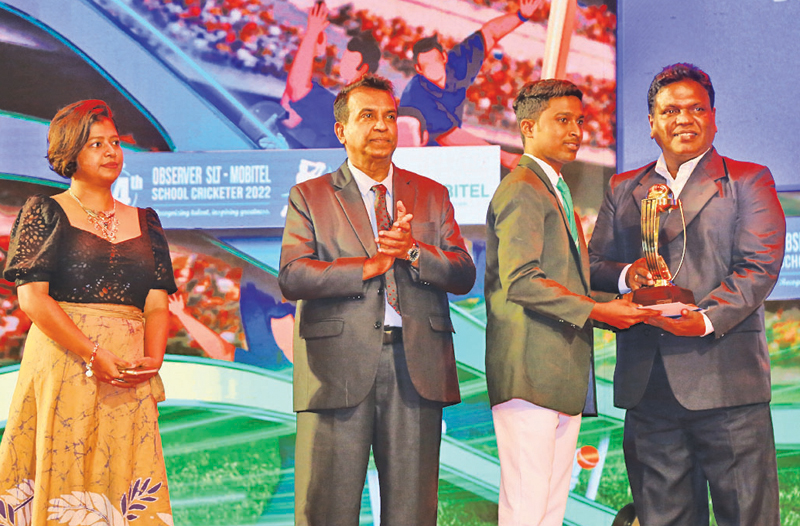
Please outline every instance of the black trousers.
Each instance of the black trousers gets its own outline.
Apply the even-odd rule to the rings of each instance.
[[[676,399],[670,387],[661,357],[657,354],[647,389],[640,403],[626,413],[623,444],[629,479],[637,515],[642,526],[707,526],[709,522],[708,494],[710,490],[716,522],[720,526],[780,526],[776,453],[769,403],[695,411],[684,408]]]
[[[442,404],[421,398],[411,382],[402,343],[383,345],[378,373],[372,390],[365,400],[355,407],[329,410],[299,412],[297,416],[297,431],[295,465],[295,524],[305,526],[357,526],[371,447],[379,476],[382,526],[435,526],[437,518],[439,458],[442,422]]]

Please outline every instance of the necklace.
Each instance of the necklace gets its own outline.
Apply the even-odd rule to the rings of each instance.
[[[79,205],[87,215],[88,222],[100,233],[101,237],[111,242],[115,241],[118,228],[119,222],[116,216],[116,200],[114,200],[113,209],[107,212],[103,211],[96,211],[86,207],[76,195],[69,188],[68,193]]]

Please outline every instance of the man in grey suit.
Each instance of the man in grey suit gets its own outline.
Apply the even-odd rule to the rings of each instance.
[[[443,407],[460,401],[447,293],[465,294],[475,281],[475,267],[462,239],[445,186],[391,164],[397,141],[397,108],[391,83],[380,77],[368,75],[342,89],[334,103],[335,131],[349,158],[337,171],[297,185],[291,189],[282,247],[279,281],[284,297],[298,301],[294,354],[294,409],[298,412],[295,466],[295,521],[297,525],[357,526],[370,449],[374,452],[381,493],[381,523],[387,526],[431,526],[436,524],[439,454]]]
[[[765,167],[720,156],[712,145],[716,130],[713,86],[707,74],[689,63],[668,66],[653,79],[648,94],[650,133],[663,152],[658,160],[642,168],[614,176],[605,197],[589,247],[592,288],[622,293],[655,284],[642,259],[641,202],[652,185],[666,183],[683,203],[686,225],[686,258],[675,284],[693,291],[700,312],[684,310],[678,319],[659,317],[617,335],[617,364],[614,377],[615,405],[627,409],[623,444],[631,489],[639,520],[643,526],[709,524],[708,493],[710,488],[717,525],[778,526],[779,518],[776,457],[770,410],[770,363],[765,334],[763,303],[776,282],[784,253],[785,221],[770,171]],[[684,238],[680,215],[673,212],[661,220],[660,253],[673,272],[682,255]]]
[[[491,201],[487,215],[487,249],[485,295],[487,304],[486,373],[501,466],[499,526],[561,526],[567,501],[569,482],[582,411],[594,412],[594,380],[592,372],[592,319],[624,329],[656,313],[639,309],[625,299],[598,304],[589,297],[588,255],[580,223],[573,209],[570,191],[560,174],[563,165],[574,160],[581,143],[583,121],[582,92],[572,83],[562,80],[544,80],[524,85],[513,104],[526,152],[518,166],[502,180]]]

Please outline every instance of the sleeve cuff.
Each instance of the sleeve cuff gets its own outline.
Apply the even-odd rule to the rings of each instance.
[[[708,317],[705,313],[701,313],[703,317],[705,324],[705,331],[703,335],[704,336],[706,336],[714,332],[715,330],[712,323]]]
[[[632,291],[627,285],[625,280],[628,270],[633,264],[628,264],[623,268],[618,281],[618,287],[620,294],[626,294]]]
[[[36,282],[50,282],[51,276],[49,273],[38,271],[40,272],[30,272],[22,274],[17,275],[14,281],[16,287],[26,284]]]

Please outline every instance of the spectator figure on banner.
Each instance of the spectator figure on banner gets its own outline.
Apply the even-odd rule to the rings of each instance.
[[[178,293],[169,296],[169,310],[182,325],[209,358],[257,366],[271,370],[281,370],[289,367],[293,359],[293,333],[295,308],[293,304],[281,301],[260,290],[252,283],[248,283],[242,288],[239,308],[247,342],[247,349],[235,345],[230,337],[230,333],[219,334],[192,315],[182,294]]]
[[[329,24],[327,7],[324,2],[316,2],[309,13],[307,29],[301,41],[289,71],[285,89],[280,104],[288,113],[288,117],[282,121],[284,132],[303,148],[338,148],[342,147],[334,131],[335,120],[333,112],[334,94],[318,83],[312,80],[314,58],[325,54],[327,42],[325,30]],[[367,73],[373,73],[377,71],[381,56],[381,52],[377,42],[370,32],[363,32],[354,36],[348,43],[338,63],[339,76],[344,84],[349,84]]]
[[[427,145],[429,140],[429,134],[427,130],[427,122],[424,116],[420,110],[411,106],[398,108],[398,117],[397,121],[398,129],[398,147],[417,147]]]
[[[478,30],[448,52],[444,51],[436,35],[424,38],[415,43],[412,49],[414,66],[417,73],[409,82],[402,93],[399,106],[401,111],[408,107],[415,108],[423,115],[426,122],[428,137],[427,145],[455,146],[476,145],[489,145],[487,141],[461,128],[467,89],[473,84],[488,54],[501,39],[519,27],[532,16],[545,0],[520,0],[517,13],[502,15],[488,21]],[[510,169],[516,167],[521,155],[501,151],[501,164]],[[398,124],[401,134],[406,125],[406,120],[414,117],[401,117]]]

